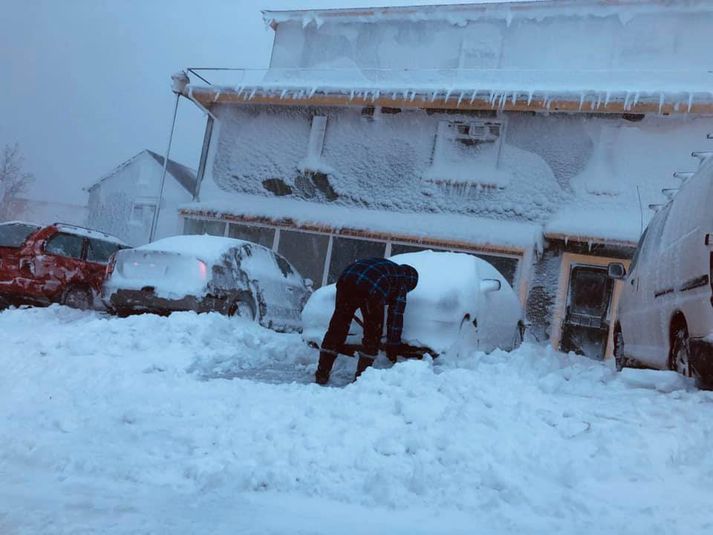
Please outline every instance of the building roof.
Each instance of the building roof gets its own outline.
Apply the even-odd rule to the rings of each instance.
[[[167,167],[167,175],[171,176],[185,189],[194,196],[197,183],[196,172],[188,167],[169,159]],[[145,149],[116,167],[111,171],[84,189],[90,191],[102,183],[138,160],[142,155],[146,154],[156,161],[162,168],[164,164],[164,157],[159,155],[151,150]]]

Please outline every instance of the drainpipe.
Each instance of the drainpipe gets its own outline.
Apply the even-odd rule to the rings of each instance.
[[[156,207],[152,221],[149,238],[149,242],[154,242],[162,200],[167,169],[175,126],[179,101],[182,93],[185,88],[189,83],[189,79],[185,71],[181,71],[172,75],[172,90],[176,96],[171,128],[166,152],[164,160],[159,192]]]

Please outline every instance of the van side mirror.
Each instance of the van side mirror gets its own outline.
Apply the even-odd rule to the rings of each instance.
[[[488,293],[493,292],[500,291],[501,287],[501,282],[497,279],[482,279],[480,283],[480,291],[484,293]]]
[[[608,266],[608,278],[616,280],[623,280],[626,275],[626,269],[622,263],[610,263]]]

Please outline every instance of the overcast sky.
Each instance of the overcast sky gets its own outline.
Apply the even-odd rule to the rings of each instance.
[[[36,176],[29,197],[85,204],[86,196],[81,189],[145,148],[165,154],[175,98],[170,90],[170,74],[189,66],[267,67],[273,34],[263,23],[260,10],[451,3],[443,0],[267,0],[3,0],[0,17],[0,146],[18,141],[26,159],[25,168]],[[206,120],[193,104],[181,98],[171,158],[196,169]]]

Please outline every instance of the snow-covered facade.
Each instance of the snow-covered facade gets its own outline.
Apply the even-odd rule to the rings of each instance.
[[[160,190],[164,161],[164,157],[149,150],[144,150],[120,165],[86,189],[89,195],[87,223],[89,227],[111,234],[134,246],[142,245],[149,242],[150,232]],[[182,228],[178,207],[192,200],[195,192],[196,177],[195,171],[174,161],[169,159],[166,171],[166,177],[160,210],[155,235],[156,239],[181,234]]]
[[[685,175],[699,164],[690,154],[713,145],[705,136],[713,130],[713,60],[706,45],[713,22],[713,5],[704,1],[669,2],[662,0],[566,0],[416,7],[264,12],[265,20],[276,31],[270,67],[263,72],[237,71],[235,81],[206,86],[206,72],[183,92],[209,114],[196,202],[182,208],[187,232],[208,232],[245,238],[275,247],[318,285],[333,282],[346,263],[360,256],[387,255],[427,248],[470,252],[489,260],[511,281],[526,307],[532,336],[566,349],[585,350],[595,356],[610,353],[612,315],[618,291],[604,276],[608,261],[629,258],[650,215],[649,204],[661,204]]]

